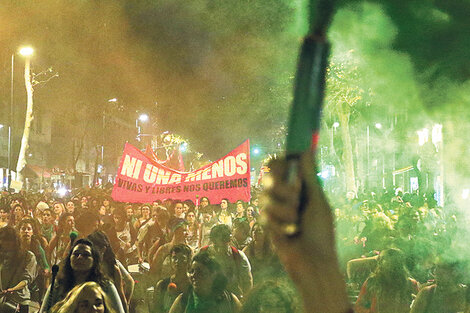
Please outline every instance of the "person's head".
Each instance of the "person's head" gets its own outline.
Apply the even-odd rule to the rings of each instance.
[[[66,206],[66,212],[69,213],[73,214],[75,211],[75,203],[71,200],[69,201],[67,201]]]
[[[170,258],[171,266],[174,272],[186,273],[188,271],[190,263],[191,263],[192,251],[190,247],[188,245],[184,244],[176,244],[170,251]]]
[[[175,201],[173,205],[174,216],[179,217],[181,217],[183,213],[183,203],[179,201]]]
[[[229,203],[228,199],[224,198],[223,200],[222,198],[220,205],[221,209],[226,210],[228,207],[228,203]]]
[[[146,219],[150,218],[150,206],[147,204],[145,204],[141,206],[141,210],[142,218]]]
[[[92,281],[88,281],[74,287],[67,295],[64,300],[61,301],[52,307],[51,312],[54,313],[116,313],[107,295],[98,283]]]
[[[168,225],[170,218],[170,214],[166,208],[160,206],[159,208],[162,208],[154,215],[156,216],[155,218],[158,223],[160,226],[161,227],[168,227]]]
[[[406,257],[404,253],[399,249],[394,248],[390,248],[382,251],[379,256],[377,266],[377,270],[385,274],[389,274],[401,272],[406,272]]]
[[[237,214],[243,214],[245,212],[244,203],[240,200],[236,202],[236,210]]]
[[[106,208],[110,207],[110,200],[108,198],[104,198],[102,202],[102,203]]]
[[[126,209],[126,214],[127,220],[129,220],[133,217],[134,213],[132,206],[126,206],[125,211]],[[118,209],[115,209],[113,213],[114,215],[114,212]]]
[[[287,286],[281,286],[278,282],[272,281],[265,281],[254,288],[246,297],[242,312],[245,313],[292,313],[296,312],[294,299],[291,292],[290,293]]]
[[[89,199],[85,196],[82,196],[80,201],[81,201],[82,208],[83,206],[87,206],[88,200]]]
[[[13,206],[12,211],[13,215],[15,219],[15,221],[19,221],[20,220],[24,217],[25,213],[25,211],[21,204],[17,203]]]
[[[106,206],[103,205],[102,204],[98,210],[98,214],[101,216],[106,216],[107,214],[107,210]]]
[[[1,207],[0,210],[0,221],[6,222],[8,220],[8,216],[9,214],[7,209],[3,207]]]
[[[225,253],[227,250],[229,246],[231,239],[231,231],[229,226],[224,224],[220,224],[213,227],[210,232],[210,238],[216,251],[221,253]]]
[[[248,206],[246,210],[246,216],[249,218],[253,218],[254,216],[254,208],[252,206]]]
[[[210,202],[208,198],[204,196],[204,197],[201,198],[200,202],[200,206],[203,208],[208,207],[206,206],[210,205]]]
[[[185,216],[187,222],[192,225],[193,224],[196,222],[196,216],[195,212],[191,210],[192,211],[188,211]]]
[[[194,204],[191,200],[187,200],[183,202],[183,210],[185,214],[189,211],[192,210],[194,210]]]
[[[22,220],[21,220],[18,225],[20,239],[24,241],[29,241],[32,239],[33,235],[37,235],[38,234],[37,225],[35,220],[31,218],[27,218]]]
[[[219,294],[223,292],[227,285],[227,279],[223,273],[222,268],[215,258],[205,251],[203,251],[195,255],[191,263],[189,274],[190,279],[194,292],[201,297],[206,297]]]
[[[122,229],[125,225],[128,219],[127,218],[127,211],[129,210],[121,207],[117,207],[113,212],[113,218],[117,228],[120,229]]]
[[[53,210],[56,216],[59,217],[64,213],[65,213],[65,208],[63,204],[64,203],[59,202],[55,202],[53,205]]]
[[[73,215],[69,213],[65,213],[59,218],[58,223],[58,232],[65,232],[67,233],[71,231],[75,226],[75,219]]]
[[[256,197],[252,199],[251,202],[252,206],[257,207],[259,203],[259,201],[257,197]]]
[[[234,226],[233,231],[233,235],[237,241],[242,242],[245,240],[246,240],[250,233],[250,226],[248,222],[246,221],[241,221],[243,222],[236,223]]]
[[[252,228],[251,231],[251,236],[254,242],[259,242],[259,243],[263,242],[264,243],[266,241],[267,237],[266,231],[262,225],[258,223],[255,223]]]
[[[116,264],[116,258],[112,248],[109,240],[107,236],[104,232],[100,231],[95,231],[86,238],[93,243],[93,245],[96,249],[105,263],[112,266]]]
[[[204,212],[203,211],[202,216],[203,223],[208,224],[210,223],[212,218],[212,214],[209,213],[211,212]]]
[[[77,229],[82,236],[87,236],[98,229],[100,224],[100,220],[98,215],[91,212],[84,212],[76,219],[76,223],[75,224]]]
[[[20,249],[21,245],[20,238],[18,234],[14,228],[10,226],[6,226],[1,228],[0,229],[0,263],[5,262],[11,262],[17,259],[19,255],[21,255],[22,250]]]

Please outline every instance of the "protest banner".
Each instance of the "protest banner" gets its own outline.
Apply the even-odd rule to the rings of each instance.
[[[223,198],[227,198],[231,203],[239,200],[250,201],[250,157],[249,140],[247,140],[221,159],[192,172],[183,172],[172,169],[161,164],[147,153],[143,152],[127,142],[119,166],[118,172],[112,193],[112,197],[115,201],[137,203],[145,203],[157,200],[171,199],[176,200],[195,200],[204,196],[209,198],[212,203],[219,203]]]

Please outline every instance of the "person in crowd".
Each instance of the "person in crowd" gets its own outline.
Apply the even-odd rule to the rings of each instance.
[[[119,294],[125,310],[128,311],[128,306],[133,292],[134,282],[128,271],[126,269],[116,258],[109,241],[105,233],[101,231],[95,231],[86,238],[91,241],[101,257],[102,263],[102,267],[104,274],[112,280]]]
[[[0,228],[7,226],[9,223],[9,214],[8,210],[4,207],[0,207]]]
[[[15,203],[17,204],[14,204],[11,211],[9,225],[17,229],[20,221],[25,217],[26,213],[25,209],[24,208],[20,203]]]
[[[201,197],[198,209],[199,213],[200,214],[207,210],[210,205],[210,201],[206,196],[202,196],[204,197]]]
[[[45,239],[46,239],[48,243],[50,243],[55,233],[56,228],[55,221],[55,217],[53,211],[50,209],[45,209],[41,211],[40,210],[39,216],[41,223],[40,228],[40,232]]]
[[[141,215],[142,216],[138,218],[134,224],[134,228],[138,231],[142,226],[149,222],[151,218],[150,215],[150,205],[146,204],[145,204],[140,207]]]
[[[56,264],[60,263],[62,259],[66,256],[67,251],[67,247],[70,243],[70,232],[76,231],[75,226],[75,220],[72,214],[68,213],[64,213],[60,218],[59,221],[56,234],[52,238],[49,244],[48,249],[48,258],[51,262],[51,264]]]
[[[276,281],[270,281],[268,280],[258,285],[249,293],[244,302],[242,312],[243,313],[293,313],[297,312],[296,304],[291,292],[289,292],[288,287],[283,285]]]
[[[272,242],[268,233],[263,225],[256,223],[251,230],[251,236],[252,240],[243,250],[250,262],[254,284],[263,280],[268,277],[271,278],[279,275],[283,272],[282,267],[273,249]]]
[[[76,212],[76,207],[74,201],[70,200],[66,202],[66,212],[74,215],[76,213],[75,210]]]
[[[189,246],[195,251],[199,248],[198,243],[199,245],[199,236],[200,226],[196,218],[196,213],[192,210],[187,212],[185,220],[186,220],[187,226],[187,236],[186,241]]]
[[[111,215],[113,211],[113,209],[111,205],[111,199],[109,197],[105,197],[102,201],[102,205],[105,209],[106,215]]]
[[[88,208],[88,197],[86,196],[82,196],[80,199],[80,208],[84,210],[87,210]]]
[[[248,206],[246,210],[246,218],[250,226],[251,229],[253,226],[257,221],[256,217],[255,216],[256,214],[253,207],[252,206]]]
[[[76,286],[86,282],[94,282],[99,284],[110,301],[111,307],[119,313],[125,312],[117,290],[111,280],[107,279],[102,270],[100,257],[97,250],[89,240],[85,239],[79,239],[72,245],[68,255],[62,263],[53,290],[49,287],[41,307],[40,313],[46,313],[49,307],[53,307],[58,302],[66,298],[67,294]]]
[[[212,244],[201,248],[200,251],[206,251],[217,260],[217,261],[222,267],[223,272],[228,280],[227,288],[239,298],[248,293],[253,285],[253,280],[250,262],[244,253],[236,248],[230,245],[231,241],[231,230],[226,224],[221,224],[213,227],[210,233],[210,237]]]
[[[115,225],[116,236],[119,241],[121,251],[122,255],[119,256],[119,260],[126,266],[133,263],[138,260],[137,247],[137,234],[133,226],[128,221],[126,217],[126,212],[124,208],[119,207],[114,210],[113,214],[113,218]]]
[[[197,212],[195,211],[195,207],[194,203],[190,200],[185,200],[183,203],[183,212],[185,215],[190,211],[194,211],[197,217]]]
[[[147,233],[144,238],[145,245],[150,247],[148,250],[148,260],[153,260],[155,254],[159,247],[165,244],[171,240],[170,235],[170,229],[168,225],[170,220],[170,215],[166,208],[159,206],[157,210],[153,210],[152,217],[152,225],[150,225]]]
[[[383,312],[408,313],[414,295],[418,294],[418,284],[415,280],[411,278],[406,266],[406,257],[401,250],[392,248],[384,250],[380,253],[375,272],[371,274],[362,287],[355,306],[355,312],[360,313],[366,312],[369,313],[377,312],[379,313]]]
[[[16,230],[10,226],[6,226],[0,229],[0,283],[1,287],[0,298],[0,312],[16,312],[16,308],[18,304],[27,305],[31,297],[29,286],[36,278],[37,268],[36,258],[32,252],[26,250],[22,247],[20,238]]]
[[[462,278],[463,274],[461,268],[462,265],[457,262],[449,262],[439,261],[435,270],[435,283],[431,285],[423,287],[419,292],[411,308],[411,313],[445,313],[470,312],[470,294],[469,287],[463,284]]]
[[[188,291],[190,285],[190,281],[188,276],[188,272],[192,257],[192,250],[188,245],[182,244],[177,244],[170,251],[170,256],[171,276],[161,280],[155,285],[154,299],[149,313],[168,313],[177,296]]]
[[[170,211],[172,214],[172,218],[185,218],[183,206],[183,203],[180,201],[174,201]]]
[[[58,221],[61,215],[65,213],[65,207],[63,203],[57,201],[55,201],[52,207],[54,212],[54,214],[56,218],[56,223],[58,223]]]
[[[177,297],[170,310],[170,313],[191,313],[198,312],[229,313],[239,312],[241,309],[241,304],[236,295],[230,292],[227,288],[227,280],[221,266],[216,259],[206,252],[199,252],[192,260],[189,273],[191,284],[191,288],[187,291]]]
[[[236,203],[236,212],[233,214],[232,219],[232,225],[236,226],[234,225],[236,224],[245,221],[247,221],[244,204],[242,201],[238,200]]]
[[[250,238],[250,233],[251,229],[249,224],[247,221],[243,221],[235,224],[233,229],[232,232],[233,233],[232,240],[232,245],[239,250],[243,250],[245,247],[249,245],[252,240],[251,236]]]
[[[158,281],[166,277],[170,276],[171,271],[170,262],[170,251],[175,245],[182,244],[186,244],[186,223],[184,219],[171,219],[170,224],[171,232],[173,236],[171,241],[161,246],[157,251],[151,263],[151,270],[154,280]]]
[[[250,201],[250,205],[253,209],[254,210],[253,215],[255,218],[259,216],[260,215],[259,200],[257,196],[256,195],[252,195],[252,197]]]
[[[35,300],[37,301],[41,300],[46,288],[50,271],[50,267],[46,257],[46,253],[44,247],[48,248],[44,238],[39,233],[37,223],[33,218],[24,218],[19,225],[19,233],[21,245],[21,249],[32,252],[35,256],[37,263],[37,278],[35,279],[33,284],[38,288]]]
[[[95,231],[99,229],[100,225],[100,219],[98,215],[98,214],[93,213],[93,211],[90,207],[90,210],[79,215],[75,221],[75,226],[78,232],[78,237],[80,238],[84,238],[86,237]]]
[[[228,199],[224,198],[223,200],[222,198],[220,205],[220,209],[217,214],[217,222],[220,224],[225,224],[229,226],[231,229],[232,225],[232,216],[230,212],[229,211],[229,203]]]
[[[131,225],[135,225],[133,224],[135,223],[137,218],[136,217],[134,213],[134,210],[132,206],[131,205],[127,205],[125,208],[127,217],[127,221],[131,223]],[[113,213],[114,215],[114,210]]]
[[[65,299],[55,304],[50,311],[52,313],[91,313],[89,312],[98,313],[118,313],[113,307],[111,301],[100,285],[92,280],[87,282],[83,283],[76,286],[68,293]]]
[[[207,213],[202,214],[202,223],[200,224],[199,239],[199,245],[198,243],[199,248],[206,246],[210,244],[210,233],[212,229],[216,224],[216,222],[212,217],[212,216],[209,212],[205,212]]]

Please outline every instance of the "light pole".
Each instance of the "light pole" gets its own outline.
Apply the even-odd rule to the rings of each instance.
[[[139,125],[139,121],[143,123],[147,122],[149,119],[149,118],[148,114],[144,113],[141,113],[136,120],[137,135],[137,139],[140,143],[142,135],[144,134],[141,134],[141,126]]]

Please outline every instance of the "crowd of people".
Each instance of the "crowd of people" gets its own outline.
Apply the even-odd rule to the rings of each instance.
[[[257,197],[253,196],[249,203],[239,201],[231,204],[227,198],[216,204],[211,204],[207,197],[201,197],[197,205],[192,201],[165,200],[144,204],[118,203],[109,198],[109,190],[98,188],[75,190],[69,197],[61,198],[52,192],[36,193],[21,192],[16,194],[4,192],[0,199],[0,248],[2,303],[0,308],[13,312],[26,307],[32,312],[69,312],[71,306],[92,306],[99,302],[109,312],[143,312],[159,313],[168,312],[238,312],[244,299],[255,291],[252,287],[271,281],[271,287],[277,285],[272,294],[282,291],[289,307],[294,305],[289,289],[280,286],[288,283],[265,227],[260,222],[260,209]],[[136,264],[149,264],[140,268],[147,273],[136,288],[136,278],[129,273],[129,267]],[[256,301],[251,301],[251,313],[260,304]],[[150,298],[142,290],[153,290]],[[79,299],[94,296],[98,299],[87,298],[86,303]],[[267,291],[263,287],[258,293]]]
[[[309,305],[318,306],[318,295],[310,295],[315,291],[328,296],[328,291],[318,274],[324,274],[330,288],[335,288],[338,299],[335,304],[346,308],[353,304],[355,312],[470,312],[470,294],[464,280],[465,263],[449,256],[449,250],[460,226],[458,212],[439,208],[433,198],[397,190],[348,198],[334,197],[331,211],[322,192],[312,193],[327,208],[322,219],[316,215],[308,225],[309,215],[303,215],[301,223],[287,224],[305,228],[303,236],[318,237],[322,233],[327,234],[316,251],[296,236],[286,236],[284,221],[292,218],[284,213],[297,206],[284,190],[276,190],[277,195],[267,193],[266,206],[271,209],[265,217],[255,190],[250,202],[224,200],[212,205],[207,197],[200,197],[199,202],[168,200],[144,204],[116,203],[109,196],[109,189],[94,188],[76,190],[68,197],[62,198],[50,193],[3,193],[0,199],[0,281],[1,293],[0,312],[139,312],[162,313],[173,312],[300,312],[302,296],[305,312],[310,312]],[[149,264],[138,267],[146,273],[138,280],[128,270],[133,264]],[[337,257],[328,213],[335,222]],[[321,256],[331,261],[323,272],[324,263],[310,263]],[[312,282],[303,282],[310,276],[323,288],[310,290]],[[326,302],[324,308],[319,307],[315,312],[348,312],[331,310]],[[348,282],[343,294],[348,295],[346,302],[342,297],[343,278]],[[286,271],[291,275],[292,281],[288,279]]]

